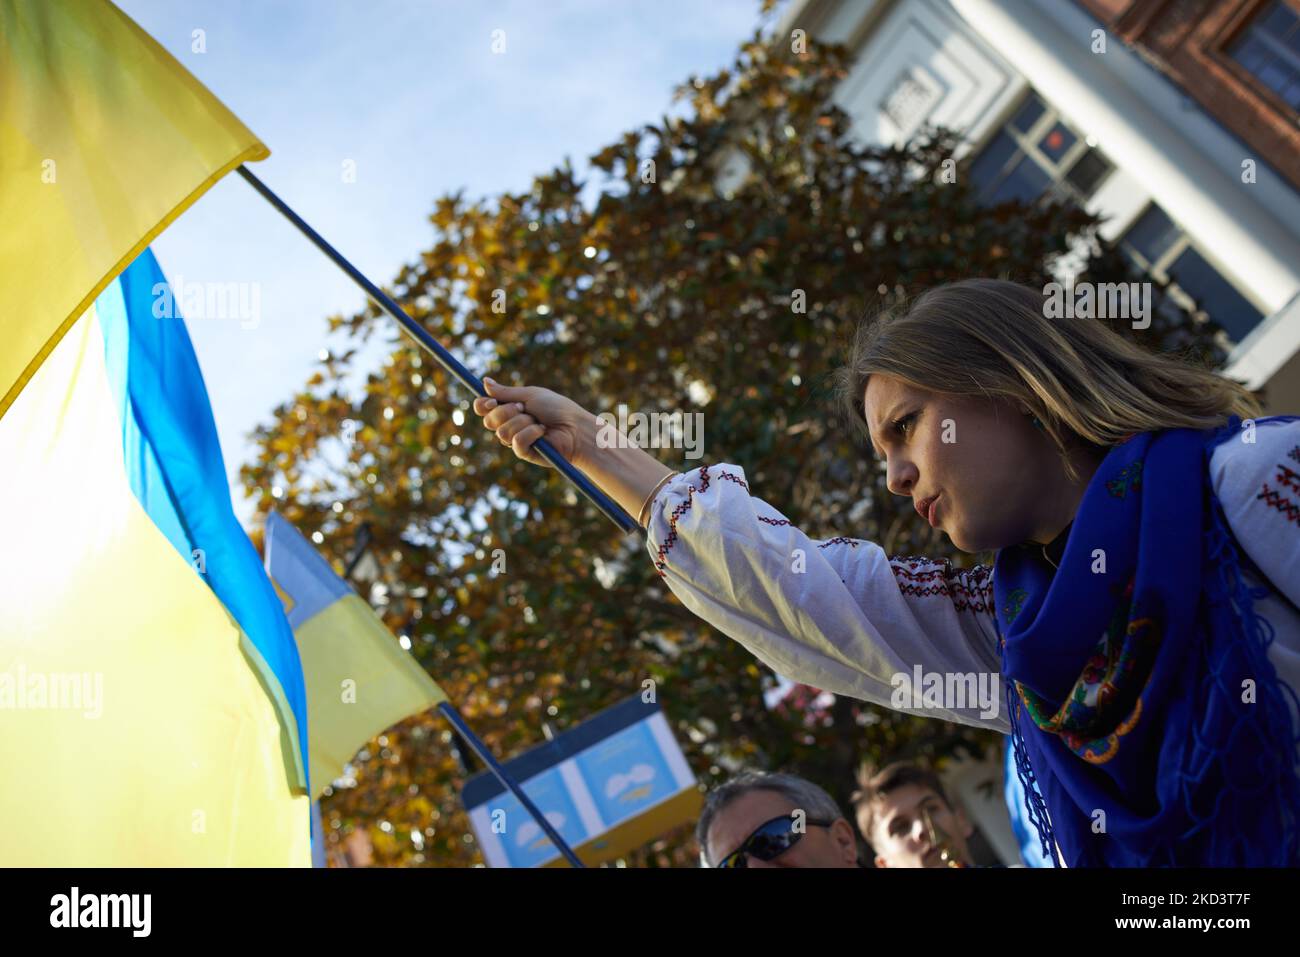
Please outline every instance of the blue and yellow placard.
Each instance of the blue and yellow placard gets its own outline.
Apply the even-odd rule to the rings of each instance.
[[[699,788],[659,706],[638,696],[621,702],[506,763],[505,768],[587,866],[614,859],[693,819],[703,803]],[[468,780],[462,794],[486,861],[491,866],[509,867],[564,866],[556,849],[515,798],[486,771]]]

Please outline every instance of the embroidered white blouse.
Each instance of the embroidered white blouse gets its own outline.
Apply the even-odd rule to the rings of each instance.
[[[780,675],[828,691],[892,707],[891,698],[903,701],[902,711],[1009,732],[1001,683],[991,566],[961,570],[946,560],[887,556],[878,544],[855,538],[810,539],[771,505],[751,493],[742,467],[721,462],[676,475],[656,494],[648,521],[646,547],[660,575],[687,608],[741,644]],[[1267,653],[1283,682],[1300,691],[1300,422],[1266,421],[1217,447],[1210,461],[1213,485],[1238,543],[1270,581],[1264,582],[1242,569],[1246,585],[1267,587],[1267,596],[1255,600],[1254,610],[1272,626],[1275,638]],[[948,709],[923,700],[920,688],[898,697],[899,675],[914,679],[918,665],[924,675],[986,675],[998,706],[993,714],[969,696],[966,707]]]

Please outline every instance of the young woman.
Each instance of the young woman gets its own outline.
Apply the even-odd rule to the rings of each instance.
[[[1093,320],[1046,318],[1042,293],[1003,281],[971,280],[937,288],[862,325],[838,382],[854,419],[887,464],[888,485],[964,552],[996,551],[994,566],[960,570],[947,561],[887,556],[872,542],[842,537],[811,541],[769,504],[751,494],[742,468],[721,462],[678,474],[639,449],[597,440],[601,421],[565,397],[543,388],[490,385],[474,407],[488,428],[526,462],[548,464],[529,448],[541,434],[646,526],[648,550],[660,574],[684,604],[785,676],[834,693],[1009,733],[1041,841],[1067,865],[1300,865],[1300,449],[1300,418],[1263,418],[1248,391],[1208,371],[1145,351]],[[917,668],[957,689],[955,678],[993,675],[1005,692],[1005,708],[907,690]]]

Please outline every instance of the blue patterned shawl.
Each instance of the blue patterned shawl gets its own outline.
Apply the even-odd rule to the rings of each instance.
[[[1273,627],[1253,611],[1253,599],[1266,593],[1243,583],[1240,562],[1250,562],[1235,544],[1210,483],[1209,457],[1217,445],[1244,433],[1236,417],[1220,430],[1181,429],[1138,434],[1112,448],[1086,489],[1055,573],[1037,545],[1002,549],[992,576],[1016,763],[1045,853],[1054,841],[1069,866],[1293,866],[1300,863],[1300,781],[1295,770],[1300,744],[1292,715],[1296,692],[1280,681],[1266,655]]]

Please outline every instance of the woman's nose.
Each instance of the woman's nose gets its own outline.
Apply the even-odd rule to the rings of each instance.
[[[910,495],[915,486],[917,475],[917,469],[909,462],[890,462],[888,467],[887,480],[887,487],[893,493],[899,495]]]

